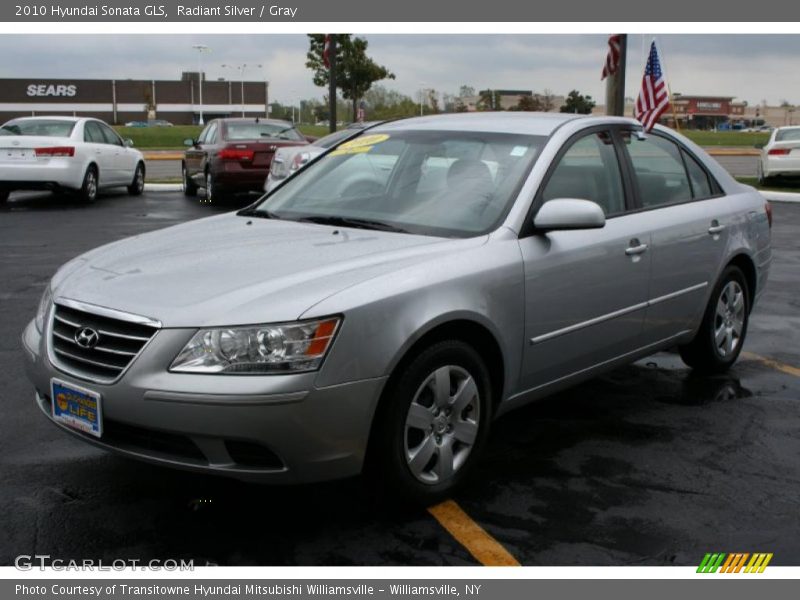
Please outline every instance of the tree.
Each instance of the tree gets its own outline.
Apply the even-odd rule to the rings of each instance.
[[[538,96],[542,106],[541,110],[547,112],[552,111],[555,107],[555,96],[551,89],[545,88],[542,94]]]
[[[560,107],[560,112],[565,113],[590,114],[596,103],[592,99],[590,95],[583,96],[576,90],[571,90],[565,101],[565,104]]]
[[[479,99],[477,103],[477,109],[480,111],[489,111],[502,110],[500,102],[500,94],[493,90],[482,90],[479,95]]]
[[[385,67],[377,64],[366,53],[368,43],[366,39],[354,37],[350,34],[336,34],[337,49],[336,54],[336,86],[341,91],[344,98],[350,100],[352,107],[352,119],[356,121],[359,101],[375,82],[385,79],[395,79],[395,75]],[[313,81],[316,86],[327,87],[329,83],[329,69],[325,66],[323,55],[325,43],[325,34],[309,34],[309,50],[307,54],[306,67],[313,71]]]
[[[433,88],[426,90],[428,95],[427,102],[431,109],[434,114],[438,114],[440,112],[438,94]]]
[[[469,97],[473,97],[476,95],[475,88],[471,86],[466,85],[462,85],[459,89],[458,96],[462,98]]]
[[[519,100],[517,105],[510,110],[523,111],[542,111],[543,107],[542,103],[538,97],[532,96],[522,96]]]

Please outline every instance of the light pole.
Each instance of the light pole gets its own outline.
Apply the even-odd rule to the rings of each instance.
[[[199,97],[199,119],[198,124],[204,126],[203,101],[203,93],[202,95],[203,85],[202,56],[204,52],[210,52],[211,50],[207,45],[198,44],[191,47],[198,51],[198,75]]]
[[[420,88],[420,116],[423,116],[424,99],[425,87],[424,89],[425,84],[424,82],[420,82],[419,84]]]
[[[241,116],[245,118],[245,109],[244,86],[244,77],[245,69],[248,67],[262,68],[261,64],[254,65],[250,65],[243,63],[239,65],[229,65],[223,64],[222,67],[225,68],[230,68],[239,71],[240,75],[240,90],[241,112]]]

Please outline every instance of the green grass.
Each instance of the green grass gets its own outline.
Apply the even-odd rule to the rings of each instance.
[[[757,132],[724,131],[718,132],[708,131],[686,130],[681,129],[680,133],[684,135],[699,145],[704,147],[723,146],[747,146],[752,147],[758,144],[765,144],[768,140],[770,133]]]
[[[766,185],[760,185],[755,177],[736,177],[737,181],[744,184],[752,186],[759,190],[785,192],[796,193],[800,193],[800,178],[790,179],[778,179]]]
[[[132,139],[135,147],[141,150],[181,150],[185,148],[183,141],[188,138],[196,139],[203,128],[196,126],[148,127],[132,127],[116,126],[116,131],[124,138]],[[328,128],[323,126],[307,125],[301,125],[297,128],[305,135],[321,137],[328,134]]]

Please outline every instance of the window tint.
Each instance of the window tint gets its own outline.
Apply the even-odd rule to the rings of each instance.
[[[101,129],[98,123],[94,121],[89,121],[85,123],[84,130],[84,141],[92,143],[106,143]]]
[[[75,121],[59,120],[55,119],[51,120],[45,119],[33,118],[27,119],[23,118],[9,121],[2,126],[3,131],[15,135],[24,135],[54,137],[70,137],[75,125]]]
[[[793,129],[780,129],[776,131],[775,141],[796,141],[800,140],[800,128],[795,128]]]
[[[123,145],[121,140],[117,134],[108,126],[103,124],[99,124],[104,137],[106,143],[119,146]]]
[[[676,144],[656,135],[649,135],[643,139],[633,135],[627,135],[625,139],[627,150],[630,156],[636,180],[638,184],[642,206],[649,207],[692,200],[691,189],[679,148]]]
[[[707,198],[713,195],[711,186],[708,175],[695,159],[687,153],[682,152],[691,182],[693,194],[693,198]]]
[[[590,200],[601,206],[606,215],[625,212],[625,200],[619,164],[610,132],[598,132],[579,139],[564,154],[552,174],[543,192],[543,201],[547,201],[558,198],[572,198]]]

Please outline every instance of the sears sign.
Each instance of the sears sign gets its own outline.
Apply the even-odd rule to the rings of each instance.
[[[27,88],[27,96],[32,97],[72,97],[76,96],[77,90],[77,86],[72,84],[68,85],[63,84],[30,84]]]

